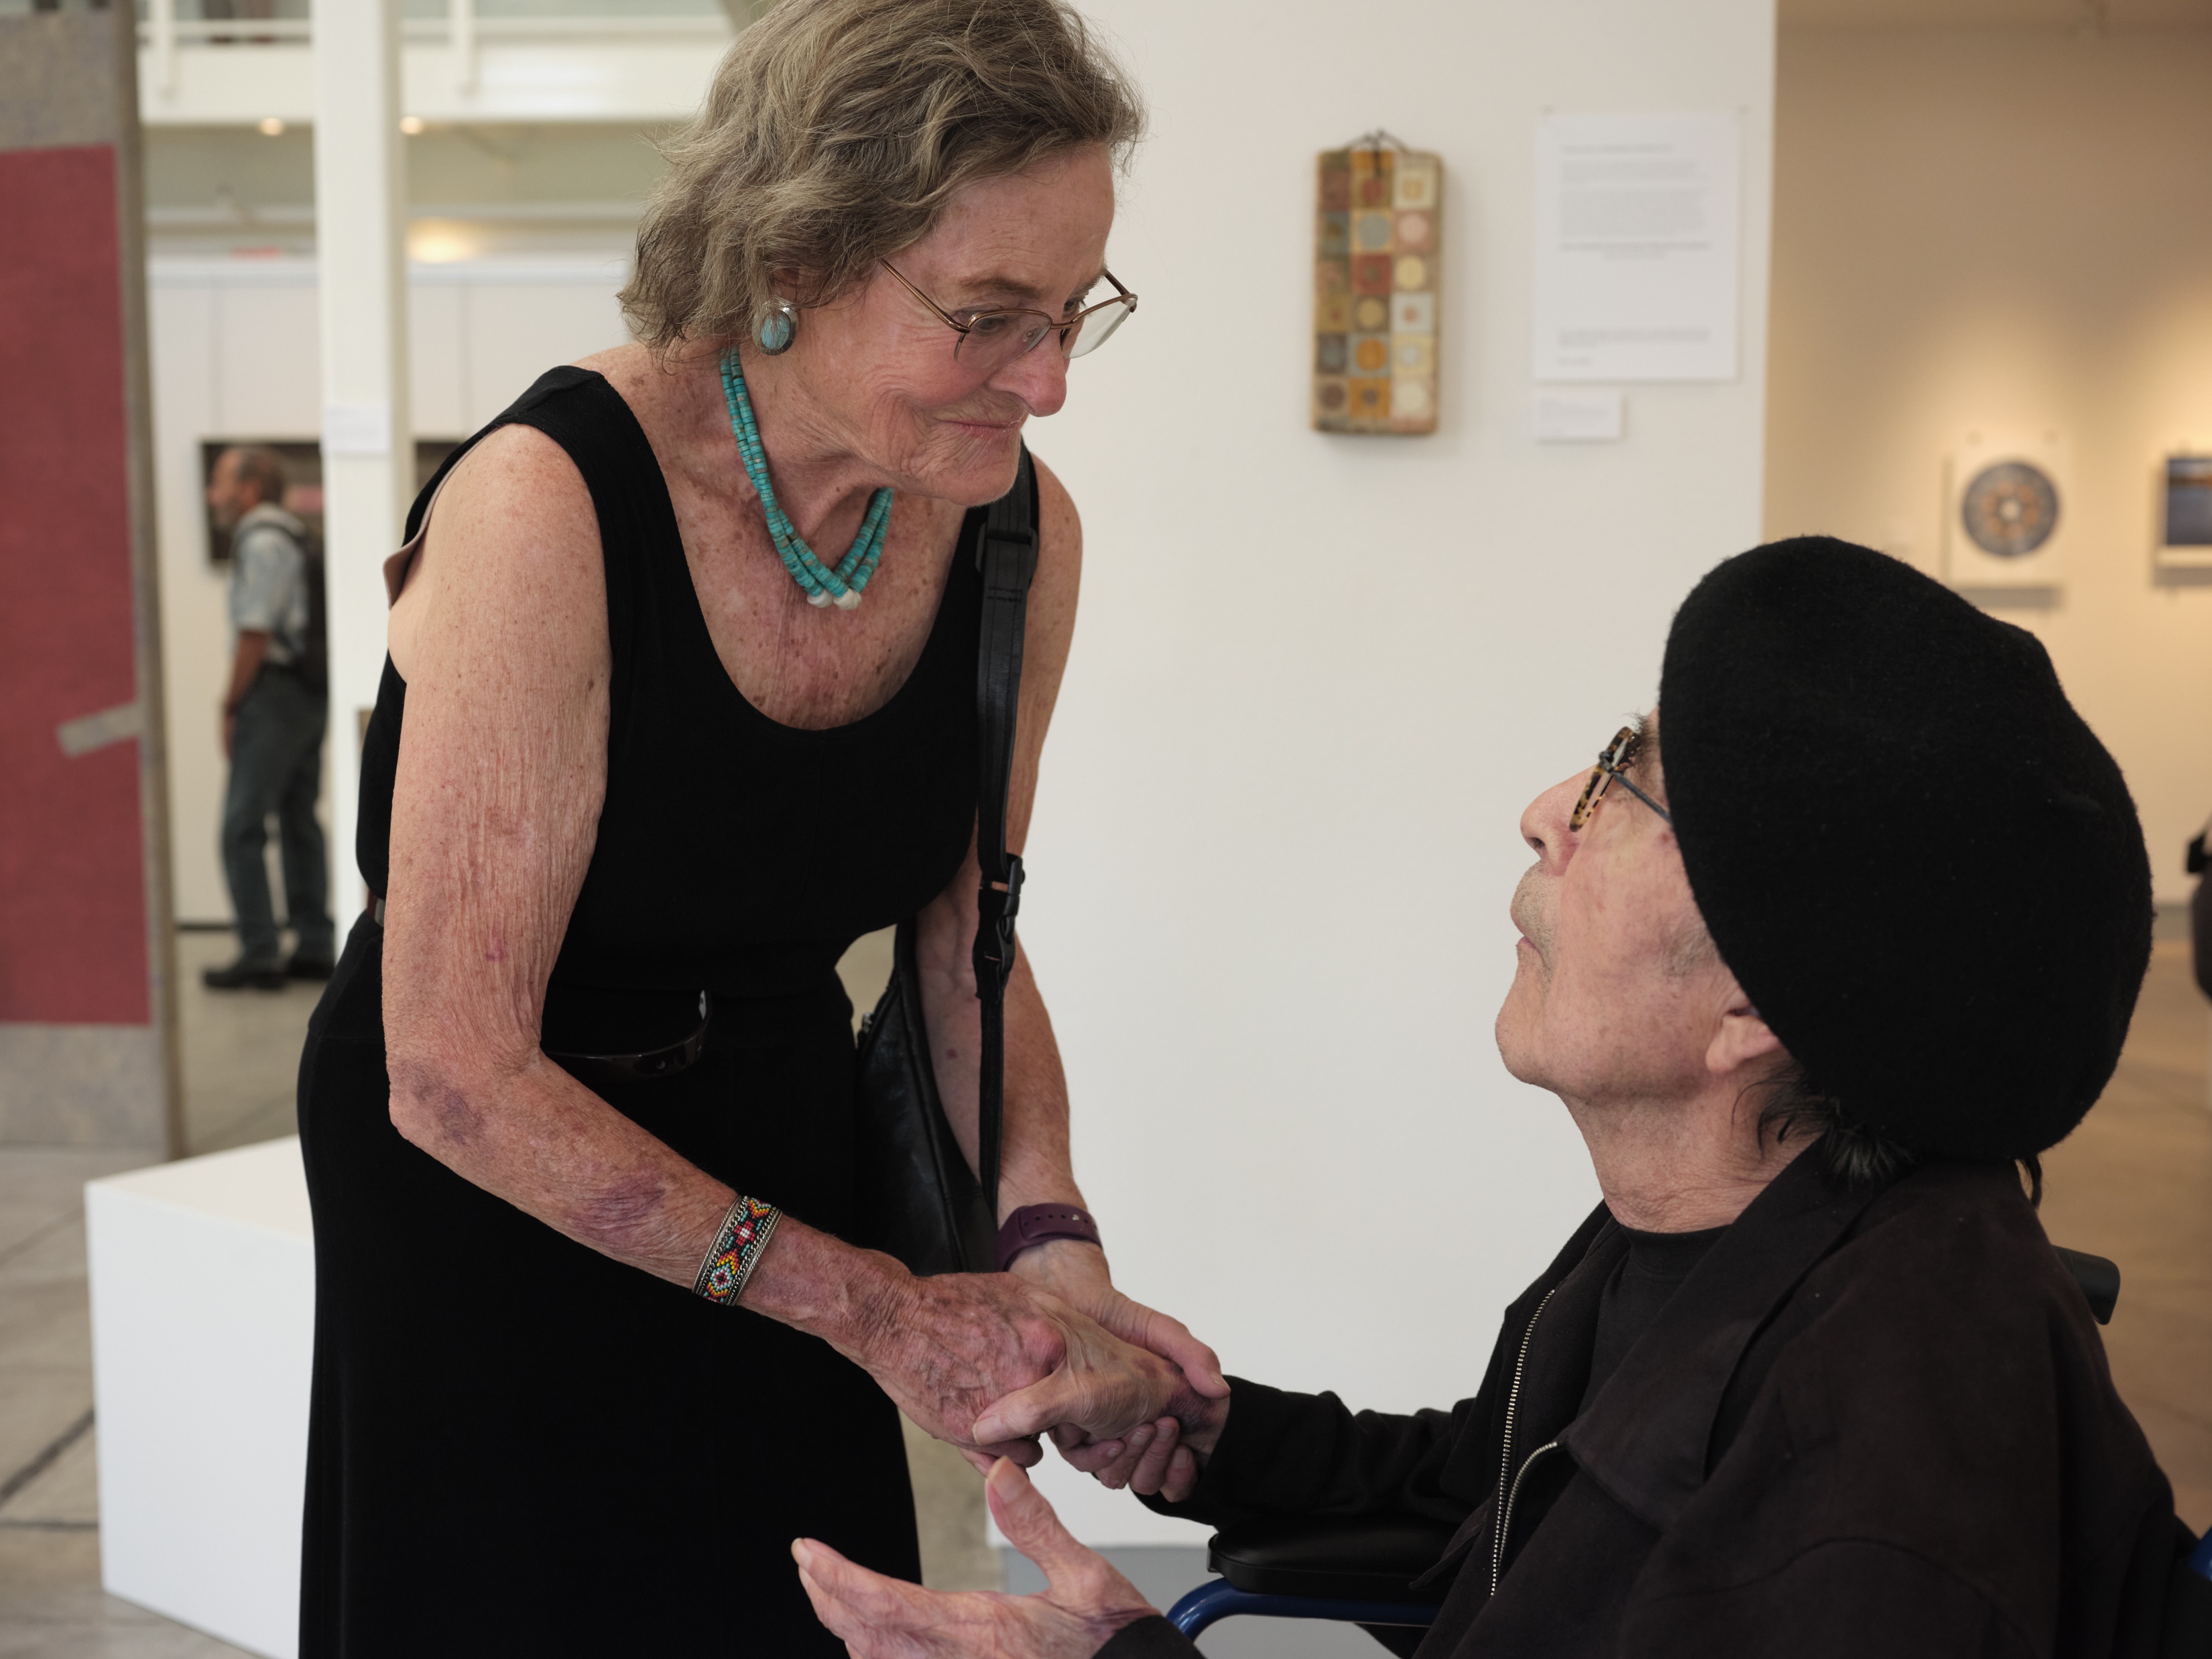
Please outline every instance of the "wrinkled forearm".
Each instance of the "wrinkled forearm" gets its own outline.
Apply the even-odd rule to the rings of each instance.
[[[455,1065],[402,1046],[390,1054],[391,1117],[403,1136],[460,1176],[586,1247],[689,1289],[732,1194],[732,1191],[603,1102],[541,1054],[502,1068]]]
[[[1025,951],[1018,950],[1006,990],[1001,1179],[998,1219],[1024,1206],[1045,1203],[1083,1204],[1070,1158],[1067,1088],[1054,1031]],[[971,894],[960,899],[973,872],[972,863],[952,889],[923,913],[917,960],[939,1098],[971,1170],[980,1165],[979,1089],[981,1018],[970,956],[976,919]]]
[[[700,1170],[598,1097],[541,1054],[501,1073],[485,1068],[471,1074],[399,1052],[392,1056],[392,1115],[404,1138],[470,1181],[586,1247],[689,1290],[735,1195],[728,1185]],[[747,1285],[743,1305],[858,1354],[893,1316],[891,1304],[902,1271],[888,1259],[854,1249],[784,1216]]]

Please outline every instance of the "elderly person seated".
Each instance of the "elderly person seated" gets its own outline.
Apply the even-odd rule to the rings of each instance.
[[[2151,900],[2142,838],[2120,770],[2068,702],[2039,644],[1896,562],[1836,541],[1805,538],[1728,560],[1693,590],[1672,626],[1656,712],[1528,807],[1520,830],[1537,858],[1513,898],[1519,964],[1496,1031],[1509,1070],[1558,1094],[1584,1136],[1604,1200],[1507,1313],[1481,1389],[1450,1410],[1390,1416],[1232,1378],[1230,1396],[1074,1453],[1073,1459],[1175,1513],[1213,1522],[1259,1514],[1418,1517],[1457,1528],[1427,1583],[1449,1588],[1421,1655],[2103,1655],[2155,1651],[2173,1562],[2190,1540],[2142,1434],[2114,1391],[2086,1301],[2046,1240],[2019,1172],[2076,1125],[2113,1071],[2148,955]],[[811,1540],[793,1548],[815,1608],[856,1655],[1187,1656],[1196,1652],[1102,1559],[1070,1540],[1018,1469],[1001,1463],[990,1488],[1001,1527],[1051,1577],[1039,1597],[942,1596],[872,1576]],[[975,1437],[993,1442],[1066,1419],[1043,1385],[995,1406]]]

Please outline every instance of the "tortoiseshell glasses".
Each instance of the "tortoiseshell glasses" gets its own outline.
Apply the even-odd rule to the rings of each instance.
[[[1623,726],[1602,751],[1570,818],[1570,830],[1580,831],[1615,780],[1671,827],[1671,813],[1655,801],[1626,775],[1643,743],[1642,733],[1634,727]]]

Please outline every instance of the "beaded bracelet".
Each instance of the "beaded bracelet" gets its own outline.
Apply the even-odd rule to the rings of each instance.
[[[769,1241],[781,1212],[774,1206],[739,1194],[726,1213],[713,1244],[706,1255],[694,1286],[695,1293],[720,1306],[736,1304]]]

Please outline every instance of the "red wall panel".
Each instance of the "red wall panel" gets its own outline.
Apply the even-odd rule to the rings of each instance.
[[[55,730],[63,721],[131,702],[135,696],[126,419],[114,151],[100,145],[0,152],[0,1021],[144,1024],[149,1018],[137,747],[125,741],[71,760],[62,753]]]

